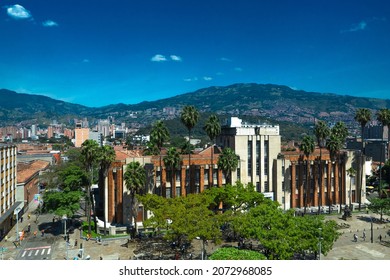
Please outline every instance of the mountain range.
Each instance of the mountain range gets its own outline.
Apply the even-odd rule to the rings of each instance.
[[[105,119],[112,116],[117,123],[126,122],[136,123],[139,128],[159,119],[173,119],[178,117],[182,107],[186,105],[194,105],[203,114],[215,113],[222,116],[239,116],[249,119],[258,119],[262,121],[281,122],[291,122],[303,124],[312,124],[314,119],[321,119],[333,122],[340,120],[348,122],[352,121],[357,108],[367,108],[375,111],[381,108],[390,108],[390,100],[327,93],[309,92],[293,89],[287,86],[270,84],[243,83],[226,86],[214,86],[168,98],[135,104],[115,104],[94,108],[57,100],[42,95],[18,93],[5,89],[0,89],[0,126],[15,125],[44,124],[50,124],[52,120],[64,123],[74,118],[80,119],[85,117],[89,120]]]

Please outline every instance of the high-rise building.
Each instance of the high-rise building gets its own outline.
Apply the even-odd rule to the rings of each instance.
[[[232,172],[232,184],[238,180],[245,184],[251,183],[256,187],[257,191],[265,194],[265,196],[273,198],[274,195],[272,169],[273,171],[273,161],[281,151],[281,138],[278,125],[256,124],[249,124],[242,122],[242,120],[236,117],[231,117],[225,126],[222,126],[221,132],[216,141],[217,145],[223,148],[228,147],[234,150],[239,157],[239,165],[236,171]]]

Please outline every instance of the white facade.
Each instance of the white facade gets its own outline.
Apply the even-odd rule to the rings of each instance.
[[[275,125],[264,125],[266,124],[256,125],[243,123],[241,119],[232,116],[228,121],[226,126],[222,127],[221,133],[217,139],[217,144],[223,148],[228,147],[232,148],[239,157],[240,160],[238,169],[232,173],[232,181],[233,183],[239,180],[244,184],[252,183],[255,186],[257,191],[264,193],[268,193],[268,197],[273,191],[273,160],[277,157],[281,150],[281,137],[279,134],[279,126]]]

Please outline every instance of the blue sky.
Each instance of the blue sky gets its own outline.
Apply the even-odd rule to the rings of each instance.
[[[140,1],[122,0],[54,0],[6,1],[0,0],[0,87],[20,92],[46,95],[53,98],[88,106],[100,106],[119,103],[132,104],[164,98],[211,86],[223,86],[235,83],[270,83],[284,85],[301,90],[383,98],[390,98],[390,1],[366,0],[345,1],[323,0],[239,0],[144,0]]]

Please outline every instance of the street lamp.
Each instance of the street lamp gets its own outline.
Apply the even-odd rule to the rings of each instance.
[[[322,228],[319,228],[319,260],[321,260],[321,248],[322,250],[321,246],[322,244],[321,243],[322,237],[321,236]]]
[[[196,239],[201,241],[202,243],[202,244],[201,259],[204,260],[205,258],[205,247],[204,240],[199,237],[196,237]]]
[[[373,243],[373,221],[371,216],[370,215],[371,227],[371,243]]]

